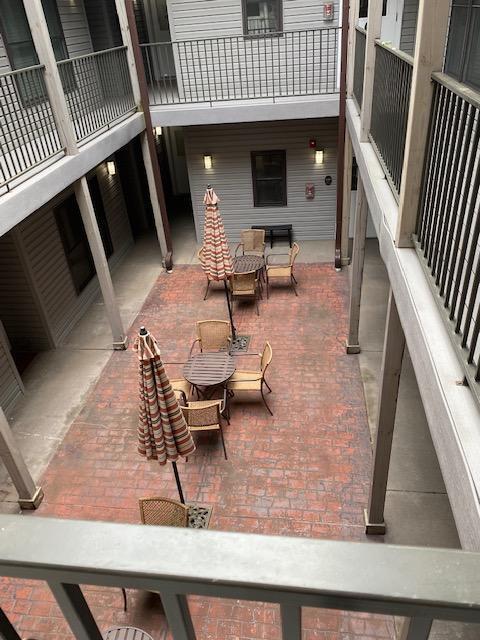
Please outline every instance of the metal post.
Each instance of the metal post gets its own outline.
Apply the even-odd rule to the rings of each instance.
[[[191,618],[186,597],[182,595],[167,593],[162,593],[161,596],[162,603],[167,619],[170,633],[175,640],[196,640],[195,632]]]
[[[97,275],[113,337],[113,349],[118,350],[126,349],[128,340],[125,334],[118,305],[116,299],[108,263],[98,225],[86,177],[75,182],[75,194],[82,218],[94,262]]]
[[[49,586],[63,614],[71,629],[76,640],[102,640],[102,636],[94,619],[79,585],[49,582]]]
[[[433,620],[429,618],[414,617],[405,619],[402,626],[399,638],[399,640],[428,640],[432,626]]]
[[[177,465],[175,461],[173,461],[172,464],[173,469],[175,478],[180,500],[182,504],[185,504],[185,501],[183,492],[179,475]]]
[[[353,251],[351,281],[349,313],[349,329],[346,346],[346,352],[349,354],[356,354],[360,352],[359,337],[359,328],[361,293],[363,280],[363,276],[367,219],[368,207],[363,182],[359,175],[355,217],[355,227],[353,243]]]
[[[5,415],[2,409],[0,409],[0,457],[4,464],[18,493],[19,498],[18,503],[22,509],[36,509],[42,501],[44,496],[42,488],[36,486],[26,465],[22,455],[16,443]]]
[[[373,468],[368,509],[365,513],[366,534],[384,534],[386,530],[384,518],[384,509],[391,452],[399,385],[405,342],[405,338],[392,290],[390,288],[385,334],[376,425],[376,433]]]

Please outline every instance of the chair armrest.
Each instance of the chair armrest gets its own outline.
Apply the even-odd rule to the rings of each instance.
[[[244,246],[243,243],[239,243],[236,247],[235,250],[235,254],[234,252],[235,257],[237,256],[237,252],[239,248]],[[243,248],[242,250],[242,255],[243,253]]]
[[[291,255],[287,253],[276,253],[274,254],[268,254],[266,257],[266,265],[269,265],[269,262],[270,258],[280,257],[281,256],[286,256],[288,259]],[[274,266],[289,266],[289,262],[285,263],[279,263],[275,265],[271,265]]]
[[[256,356],[261,357],[262,354],[261,353],[253,352],[234,352],[230,354],[232,357],[249,356]]]
[[[194,349],[196,343],[200,343],[200,339],[198,338],[196,339],[195,339],[191,346],[189,353],[189,356],[191,356]]]

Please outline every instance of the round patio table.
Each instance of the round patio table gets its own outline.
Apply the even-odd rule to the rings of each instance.
[[[238,256],[234,258],[234,273],[244,273],[254,271],[260,271],[264,266],[265,262],[263,256],[251,255],[246,255]]]
[[[115,627],[106,631],[103,636],[104,640],[154,640],[151,636],[145,632],[137,628],[133,627]]]
[[[192,356],[184,366],[183,374],[186,380],[197,387],[209,387],[222,385],[232,376],[235,370],[235,360],[226,352],[203,352]]]

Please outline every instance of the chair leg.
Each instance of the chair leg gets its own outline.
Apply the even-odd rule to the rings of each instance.
[[[125,613],[127,610],[127,597],[125,588],[121,588],[122,594],[123,595],[124,611]]]
[[[224,452],[225,460],[228,460],[226,449],[225,442],[223,434],[223,430],[221,424],[220,425],[220,434],[223,448]]]
[[[272,390],[267,382],[265,378],[264,377],[263,382],[266,386],[271,394]]]
[[[261,390],[261,395],[264,403],[271,416],[273,416],[273,413],[268,405],[268,404],[265,398],[263,390],[263,385],[262,383]]]
[[[298,284],[298,283],[294,275],[293,274],[292,272],[291,277],[292,277],[294,282],[297,284]]]
[[[261,315],[259,313],[258,296],[256,293],[255,298],[256,310],[257,316]]]
[[[266,274],[266,287],[267,301],[269,298],[269,282],[268,271]]]
[[[295,283],[296,282],[292,274],[291,279],[291,284],[295,294],[298,298],[298,294]]]
[[[207,285],[204,297],[204,300],[206,300],[209,292],[210,282],[211,281],[207,279]]]

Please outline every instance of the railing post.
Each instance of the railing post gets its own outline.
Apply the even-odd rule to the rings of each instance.
[[[43,9],[41,0],[24,0],[24,6],[31,33],[40,64],[45,67],[45,84],[60,140],[68,155],[74,155],[78,153],[78,147],[75,132],[68,108],[51,41],[46,20]]]
[[[182,595],[167,593],[162,593],[161,598],[167,619],[170,631],[174,640],[195,640],[196,636],[190,614],[186,597]]]
[[[352,170],[353,162],[353,147],[348,129],[346,126],[345,131],[344,171],[343,186],[342,219],[341,248],[341,258],[342,266],[349,265],[349,233],[350,221],[351,199]]]
[[[431,80],[431,73],[442,70],[449,17],[450,0],[420,0],[417,23],[415,51],[405,147],[399,203],[399,212],[395,240],[397,247],[413,247],[412,236],[415,230],[421,192],[423,169],[428,136],[428,130],[433,94],[433,84]]]
[[[108,263],[98,225],[86,177],[85,176],[75,182],[75,194],[82,218],[88,240],[105,306],[106,313],[111,329],[113,337],[113,349],[118,350],[126,349],[128,339],[125,334],[114,290]]]
[[[360,142],[367,142],[370,129],[371,116],[372,110],[373,90],[375,67],[375,58],[376,54],[375,45],[375,40],[379,38],[381,34],[382,16],[382,4],[381,0],[369,0],[368,5],[368,14],[364,72],[363,91],[363,96],[361,108],[361,121]]]
[[[44,496],[42,488],[36,486],[26,465],[23,457],[16,443],[6,417],[2,409],[0,407],[0,458],[4,464],[18,493],[19,498],[18,503],[22,509],[36,509],[42,501]]]
[[[346,352],[349,354],[356,354],[360,352],[359,337],[359,327],[361,294],[363,279],[366,234],[368,207],[363,182],[359,175],[355,216],[355,228],[353,242],[353,252],[351,278],[349,313],[349,328],[346,346]]]
[[[402,625],[399,640],[428,640],[432,626],[433,620],[429,618],[414,617],[405,619]]]
[[[61,610],[73,633],[76,640],[102,640],[102,636],[94,619],[79,585],[75,584],[49,583],[49,586]]]
[[[136,68],[132,41],[125,5],[125,0],[115,0],[115,2],[123,43],[127,48],[127,58],[128,64],[134,99],[136,105],[141,105],[141,98],[140,87]]]
[[[392,444],[399,386],[405,342],[405,338],[392,290],[390,289],[385,332],[379,391],[373,466],[368,509],[365,513],[366,534],[384,534],[386,530],[384,518],[384,509]]]
[[[354,63],[355,53],[356,26],[358,21],[359,11],[359,0],[350,0],[349,19],[348,44],[348,51],[347,82],[347,98],[351,98],[353,91],[353,85],[355,62]]]

